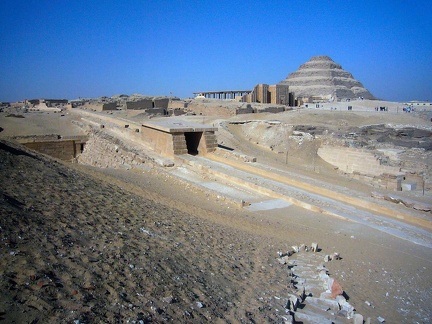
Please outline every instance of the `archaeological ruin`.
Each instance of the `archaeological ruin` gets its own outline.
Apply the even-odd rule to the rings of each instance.
[[[149,144],[153,149],[157,153],[168,156],[172,156],[184,154],[199,155],[204,155],[207,153],[213,152],[217,146],[217,141],[215,133],[217,128],[205,125],[188,122],[172,120],[168,120],[153,121],[149,121],[143,124],[141,128],[142,139]]]
[[[341,65],[335,62],[329,56],[314,56],[308,61],[300,66],[297,71],[290,73],[287,78],[278,83],[280,85],[285,85],[289,86],[290,91],[294,92],[296,97],[299,101],[299,104],[306,102],[321,101],[337,101],[356,98],[371,99],[375,99],[373,95],[358,81],[355,79],[351,73],[343,69]]]

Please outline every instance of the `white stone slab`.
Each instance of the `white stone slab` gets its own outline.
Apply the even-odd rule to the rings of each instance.
[[[281,199],[271,199],[273,200],[268,200],[256,203],[253,203],[249,206],[245,207],[245,209],[252,211],[260,211],[267,210],[284,208],[288,207],[292,205],[293,204],[289,202]]]

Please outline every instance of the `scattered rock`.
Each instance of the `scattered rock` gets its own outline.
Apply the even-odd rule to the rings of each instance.
[[[8,117],[21,118],[26,118],[22,115],[16,114],[9,114],[4,117]]]
[[[297,289],[297,294],[287,293],[288,300],[285,307],[293,317],[294,322],[304,320],[308,322],[312,313],[319,309],[325,313],[317,314],[315,319],[320,318],[319,322],[324,322],[331,319],[334,315],[350,319],[354,318],[354,323],[363,323],[363,316],[359,314],[355,314],[355,310],[353,306],[349,304],[343,295],[343,289],[340,283],[336,280],[328,275],[328,269],[322,264],[318,263],[322,256],[314,253],[312,254],[305,254],[296,258],[291,259],[286,255],[277,259],[282,264],[289,263],[290,267],[288,273],[292,278],[291,281],[290,289]],[[339,259],[339,253],[335,253],[331,256],[326,254],[326,260]],[[306,251],[306,246],[302,244],[298,246],[293,246],[293,250]],[[311,247],[311,251],[318,251],[318,243],[312,243]]]
[[[296,311],[298,306],[300,303],[298,296],[292,294],[288,294],[289,297],[286,308],[293,311]]]
[[[318,243],[312,243],[311,247],[311,251],[313,252],[317,252],[318,248]]]
[[[163,300],[164,302],[170,304],[174,303],[174,301],[175,301],[173,296],[166,296],[168,297],[164,297]]]
[[[332,298],[336,298],[336,296],[341,295],[343,294],[343,290],[342,287],[339,282],[334,279],[333,280],[331,287],[331,294]]]

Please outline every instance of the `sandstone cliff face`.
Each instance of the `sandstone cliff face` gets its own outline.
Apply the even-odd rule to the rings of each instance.
[[[280,82],[280,84],[288,84],[291,91],[295,92],[295,97],[320,97],[333,100],[340,99],[363,97],[365,99],[375,99],[373,95],[358,81],[354,78],[350,72],[344,70],[341,65],[336,63],[329,56],[314,56],[307,62],[301,65],[298,70],[289,74],[286,79]]]

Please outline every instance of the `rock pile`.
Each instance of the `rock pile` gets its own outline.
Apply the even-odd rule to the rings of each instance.
[[[130,148],[126,147],[124,143],[101,132],[93,131],[89,135],[89,139],[86,144],[84,151],[77,158],[77,163],[85,164],[101,168],[114,168],[131,169],[133,165],[135,167],[142,165],[146,162],[143,156],[140,155],[139,152],[135,152]]]
[[[283,265],[288,265],[288,273],[290,277],[291,286],[297,293],[289,294],[286,308],[287,316],[284,316],[285,323],[295,323],[299,322],[312,323],[353,323],[363,323],[363,316],[356,313],[354,307],[347,302],[343,289],[339,282],[328,275],[328,270],[322,263],[340,259],[339,253],[335,253],[323,256],[319,248],[317,243],[312,243],[311,248],[305,245],[295,246],[285,253],[279,252],[277,260]]]
[[[289,85],[290,91],[294,92],[296,99],[300,97],[305,98],[316,97],[330,100],[360,98],[361,97],[365,99],[374,99],[374,97],[360,82],[356,80],[350,72],[344,70],[341,65],[336,63],[329,56],[314,56],[307,62],[301,65],[298,70],[289,74],[285,80],[278,83],[280,84]]]

